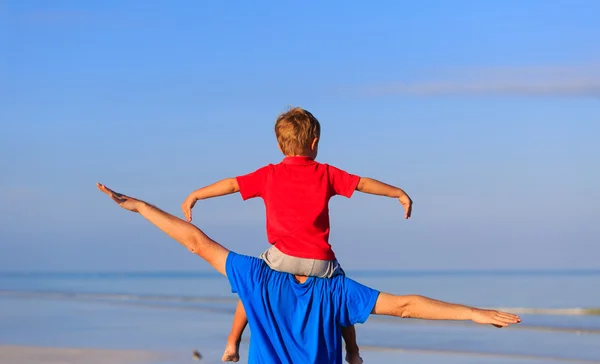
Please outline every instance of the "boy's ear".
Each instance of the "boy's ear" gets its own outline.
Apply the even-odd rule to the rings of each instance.
[[[315,138],[312,142],[311,146],[311,150],[313,150],[314,151],[318,145],[319,138]]]

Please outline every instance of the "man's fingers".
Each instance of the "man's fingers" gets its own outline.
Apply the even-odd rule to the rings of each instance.
[[[507,320],[505,320],[501,318],[496,314],[492,314],[489,318],[489,323],[494,326],[497,327],[504,327],[508,326],[511,322]]]
[[[98,183],[96,184],[98,189],[102,192],[108,194],[107,187],[102,184]]]
[[[517,324],[521,322],[521,320],[519,316],[509,313],[492,310],[485,310],[481,313],[483,314],[480,318],[476,319],[476,322],[481,323],[490,324],[498,328],[505,327],[509,326],[513,324]]]
[[[125,202],[125,200],[116,196],[113,194],[109,194],[110,198],[118,204],[123,204],[121,203]]]
[[[508,326],[511,324],[516,324],[522,321],[520,319],[519,317],[515,315],[502,312],[496,312],[493,318],[493,324],[496,325],[500,325],[503,327]]]
[[[497,315],[504,318],[511,319],[516,319],[519,317],[516,315],[504,312],[498,312]]]
[[[126,200],[125,196],[124,196],[113,191],[109,189],[107,193],[112,200],[119,204],[122,204]]]
[[[123,203],[127,198],[127,196],[117,193],[106,186],[102,184],[98,183],[97,182],[97,186],[99,190],[107,194],[114,201],[119,204]]]
[[[513,323],[517,323],[521,322],[521,320],[519,316],[512,314],[502,312],[498,312],[498,317],[509,322]]]
[[[97,182],[97,187],[103,192],[109,195],[120,195],[106,186],[102,184],[98,183]]]
[[[505,312],[499,311],[493,311],[496,318],[497,317],[512,320],[516,320],[521,319],[517,315]]]

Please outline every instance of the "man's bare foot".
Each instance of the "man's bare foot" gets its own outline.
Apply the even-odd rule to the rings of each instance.
[[[347,363],[352,364],[363,364],[363,360],[359,354],[359,352],[357,351],[355,352],[347,352],[346,355],[345,359]]]
[[[238,340],[239,341],[229,342],[227,343],[222,359],[223,362],[238,362],[240,357],[239,356],[239,349],[240,341]]]

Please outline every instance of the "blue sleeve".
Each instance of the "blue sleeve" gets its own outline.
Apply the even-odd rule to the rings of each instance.
[[[344,327],[351,326],[358,323],[362,323],[366,322],[374,307],[380,292],[378,291],[363,285],[351,279],[344,277],[344,284],[340,315],[340,325]]]
[[[264,261],[258,258],[238,254],[230,251],[227,257],[226,264],[226,274],[231,286],[232,293],[237,293],[241,296],[253,291],[257,282],[261,281],[260,275],[263,269],[264,271]]]

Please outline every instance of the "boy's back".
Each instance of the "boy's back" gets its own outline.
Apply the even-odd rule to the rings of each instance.
[[[299,156],[287,156],[281,163],[267,165],[247,175],[236,177],[243,200],[256,197],[263,198],[266,208],[268,241],[285,254],[296,257],[324,260],[334,260],[335,256],[328,241],[330,229],[328,203],[332,196],[341,195],[349,198],[357,188],[360,178],[332,166],[314,161],[311,157]]]

